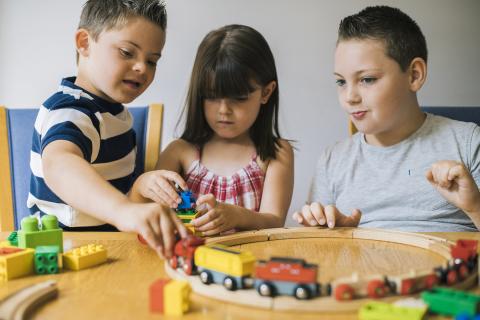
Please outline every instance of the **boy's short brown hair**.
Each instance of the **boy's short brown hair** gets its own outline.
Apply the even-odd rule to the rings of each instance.
[[[417,57],[422,58],[426,63],[428,55],[426,41],[421,29],[413,19],[399,9],[386,6],[372,6],[364,9],[356,14],[347,17],[341,20],[338,32],[338,38],[337,43],[345,40],[354,39],[369,39],[378,40],[384,42],[386,49],[386,55],[395,60],[400,66],[403,71],[406,71],[412,60]]]
[[[143,17],[157,25],[165,31],[167,23],[167,17],[165,5],[162,0],[88,0],[83,7],[78,28],[82,28],[88,30],[94,39],[96,40],[102,31],[111,29],[124,24],[132,17]]]

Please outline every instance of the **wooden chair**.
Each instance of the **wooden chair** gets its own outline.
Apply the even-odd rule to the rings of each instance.
[[[473,122],[480,126],[480,107],[421,107],[422,111],[450,118],[456,120],[467,122]],[[350,135],[354,134],[358,131],[352,121],[349,121],[349,131]]]
[[[19,227],[21,219],[30,214],[26,204],[29,191],[30,175],[30,166],[29,168],[31,146],[34,124],[39,109],[10,109],[0,106],[0,231],[11,231]],[[133,127],[136,133],[137,145],[137,154],[135,170],[136,176],[143,172],[153,170],[156,164],[160,150],[163,113],[163,104],[152,104],[148,106],[129,108],[134,120]]]

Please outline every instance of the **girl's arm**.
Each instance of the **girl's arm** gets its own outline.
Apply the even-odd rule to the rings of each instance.
[[[272,159],[268,165],[265,178],[260,209],[260,215],[254,212],[250,212],[252,216],[246,215],[239,226],[242,229],[258,229],[278,227],[283,227],[285,222],[286,217],[291,201],[293,191],[294,179],[294,156],[292,146],[285,140],[279,140],[280,147],[276,154],[276,159]]]
[[[294,157],[291,145],[286,140],[279,140],[280,147],[276,155],[276,159],[270,161],[267,168],[264,184],[260,209],[260,213],[238,206],[224,203],[216,203],[215,198],[211,195],[206,195],[198,199],[197,204],[206,203],[209,210],[200,217],[193,221],[196,230],[203,232],[206,235],[212,235],[235,228],[242,230],[262,229],[266,228],[283,227],[292,196],[294,177]]]
[[[135,202],[149,202],[153,201],[174,208],[181,202],[180,198],[172,184],[177,183],[183,190],[187,189],[187,186],[180,174],[184,171],[183,160],[187,157],[192,154],[192,146],[185,141],[179,139],[170,143],[164,151],[160,154],[159,159],[156,165],[156,170],[144,173],[137,178],[129,194],[129,198]]]

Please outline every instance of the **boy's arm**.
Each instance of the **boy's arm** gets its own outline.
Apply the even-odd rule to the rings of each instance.
[[[244,230],[260,229],[278,227],[283,227],[288,209],[290,205],[293,190],[294,162],[294,157],[292,148],[288,142],[284,141],[280,141],[281,147],[277,152],[275,160],[271,160],[268,165],[264,183],[260,212],[255,212],[246,208],[234,205],[222,203],[217,203],[213,195],[206,195],[199,198],[197,202],[198,205],[207,204],[209,210],[201,216],[192,222],[198,231],[204,231],[204,235],[213,235],[234,228]]]
[[[86,213],[115,226],[122,231],[138,232],[146,239],[150,246],[159,252],[169,257],[174,241],[174,228],[178,229],[183,237],[187,234],[181,222],[175,216],[170,214],[169,209],[155,204],[135,204],[129,201],[127,197],[103,179],[83,157],[83,153],[78,146],[71,142],[64,140],[57,140],[47,144],[42,153],[42,168],[45,181],[51,190],[65,202],[76,209]]]
[[[327,168],[332,168],[328,165],[331,163],[332,151],[329,148],[322,153],[317,162],[316,169],[311,185],[307,203],[300,210],[293,213],[292,217],[296,222],[305,226],[328,226],[329,228],[340,227],[357,227],[361,218],[361,213],[359,209],[354,209],[351,214],[348,216],[340,212],[334,204],[335,202],[332,192],[328,186],[329,178],[327,174]]]
[[[466,213],[478,229],[480,230],[480,193],[477,184],[468,170],[463,163],[455,161],[445,160],[433,163],[431,168],[427,171],[426,176],[428,180],[444,198]]]

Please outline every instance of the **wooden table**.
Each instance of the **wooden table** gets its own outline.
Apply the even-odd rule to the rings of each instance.
[[[149,313],[149,286],[156,279],[166,277],[162,260],[151,250],[138,242],[134,234],[116,232],[114,233],[64,233],[64,242],[65,250],[90,243],[101,243],[108,249],[109,262],[103,265],[77,272],[67,270],[55,275],[33,276],[12,280],[0,285],[0,298],[23,287],[50,279],[57,280],[60,293],[58,298],[42,307],[35,314],[33,319],[160,319],[161,315]],[[378,273],[394,273],[438,265],[443,259],[439,256],[428,251],[410,246],[377,241],[361,240],[342,241],[338,239],[295,239],[272,241],[265,243],[242,244],[242,248],[251,250],[259,258],[267,258],[272,255],[299,257],[320,265],[319,281],[327,281],[333,277],[348,275],[355,269],[361,274]],[[356,313],[325,314],[274,312],[225,303],[192,294],[191,310],[184,319],[268,319],[283,320],[295,318],[296,320],[319,319],[357,319]],[[452,240],[461,239],[473,239],[480,240],[480,233],[428,233]],[[1,239],[5,239],[9,234],[0,232]]]

